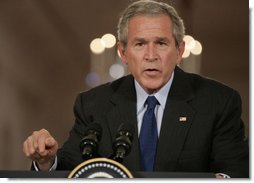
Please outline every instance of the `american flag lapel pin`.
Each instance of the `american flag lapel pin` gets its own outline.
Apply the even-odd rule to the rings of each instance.
[[[183,116],[179,117],[179,122],[187,122],[187,117],[186,116]]]

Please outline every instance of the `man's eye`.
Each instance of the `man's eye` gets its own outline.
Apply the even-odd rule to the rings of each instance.
[[[140,42],[138,43],[136,43],[135,46],[140,47],[144,46],[144,43]]]
[[[167,44],[164,42],[158,42],[157,44],[162,46]]]

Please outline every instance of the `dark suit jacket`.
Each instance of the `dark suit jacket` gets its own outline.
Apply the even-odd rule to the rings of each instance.
[[[248,144],[244,140],[244,127],[240,117],[241,115],[241,101],[240,97],[236,91],[226,86],[215,81],[210,80],[194,74],[187,74],[176,66],[174,79],[166,102],[159,139],[155,164],[155,171],[200,172],[204,172],[225,173],[232,177],[248,177],[249,169],[249,153]],[[130,171],[140,171],[140,156],[138,139],[136,109],[136,94],[133,77],[129,75],[110,83],[108,83],[85,92],[79,94],[74,107],[74,111],[76,119],[68,140],[58,152],[58,169],[71,170],[76,166],[83,161],[79,147],[81,138],[83,137],[89,123],[95,122],[100,124],[103,129],[103,134],[99,146],[99,153],[101,156],[108,157],[112,154],[112,142],[114,141],[119,125],[124,122],[134,124],[136,129],[130,154],[126,157],[123,163]],[[179,117],[186,117],[186,121],[181,121]]]

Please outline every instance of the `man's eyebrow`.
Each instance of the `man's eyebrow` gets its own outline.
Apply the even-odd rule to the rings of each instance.
[[[138,41],[145,42],[146,41],[145,38],[137,37],[136,36],[133,40],[133,42],[140,42]]]
[[[156,41],[163,41],[170,42],[170,39],[167,37],[156,37]]]
[[[154,41],[157,42],[163,41],[164,42],[168,42],[168,43],[172,41],[167,37],[155,37]],[[145,43],[149,41],[144,38],[140,37],[135,37],[132,42],[133,43],[137,42],[141,42]]]

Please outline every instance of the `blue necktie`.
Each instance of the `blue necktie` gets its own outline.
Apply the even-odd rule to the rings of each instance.
[[[141,165],[142,171],[153,171],[154,162],[156,153],[158,137],[157,126],[154,110],[157,104],[159,104],[157,100],[154,96],[149,96],[146,101],[145,104],[149,105],[148,106],[143,118],[140,134],[139,139],[141,155]]]

